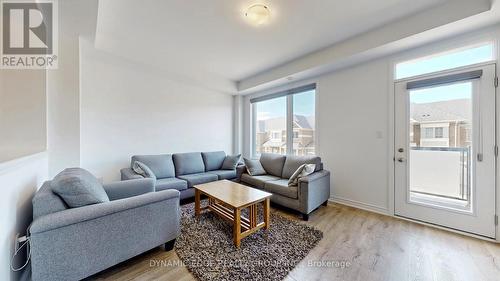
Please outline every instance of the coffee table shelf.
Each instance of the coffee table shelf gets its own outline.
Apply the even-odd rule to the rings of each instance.
[[[233,233],[234,243],[238,248],[242,239],[263,228],[267,230],[270,225],[270,198],[272,194],[263,191],[226,180],[222,180],[205,184],[195,186],[195,214],[198,218],[202,210],[207,209],[213,212],[223,219],[227,220],[233,224]],[[259,204],[263,204],[264,216],[264,221],[258,224],[258,214],[257,210]],[[202,208],[200,202],[200,198],[202,194],[206,195],[209,201],[208,205]],[[241,215],[241,210],[248,207],[248,218]]]

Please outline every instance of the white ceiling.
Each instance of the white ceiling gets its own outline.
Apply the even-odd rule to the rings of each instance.
[[[171,0],[167,1],[153,0],[100,0],[99,7],[95,47],[141,63],[153,65],[173,73],[190,77],[195,80],[205,80],[229,82],[239,81],[349,38],[451,0],[351,0],[347,1],[335,0],[277,0],[257,1],[268,5],[271,11],[271,22],[264,26],[256,27],[245,22],[243,15],[245,8],[256,2],[247,0],[212,0],[208,1],[186,0]]]
[[[432,8],[413,15],[402,18],[391,23],[347,39],[315,52],[306,55],[253,76],[241,80],[237,82],[238,94],[244,95],[291,83],[290,78],[294,81],[304,80],[354,65],[414,48],[438,44],[443,40],[457,40],[459,36],[464,40],[477,40],[479,29],[481,34],[490,33],[499,29],[485,29],[485,27],[492,26],[500,22],[500,0],[494,0],[454,0],[445,2]]]

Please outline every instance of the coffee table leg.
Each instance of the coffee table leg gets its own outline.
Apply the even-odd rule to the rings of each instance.
[[[241,212],[239,208],[235,208],[234,211],[234,220],[233,231],[234,243],[236,247],[239,247],[241,238],[240,239],[241,233]]]
[[[269,229],[270,225],[270,200],[268,197],[264,202],[264,220],[265,224],[264,229],[267,230]]]
[[[196,189],[195,190],[195,215],[197,218],[200,214],[200,191]]]

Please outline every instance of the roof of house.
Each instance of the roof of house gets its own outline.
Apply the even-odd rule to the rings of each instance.
[[[277,117],[263,120],[259,120],[257,126],[257,132],[275,131],[282,130],[286,129],[286,117]],[[294,127],[309,129],[313,129],[314,120],[314,116],[294,115]]]
[[[295,115],[294,116],[294,124],[300,128],[309,129],[313,129],[314,120],[314,116]]]
[[[257,132],[275,131],[280,131],[286,129],[286,117],[277,117],[263,120],[259,120],[258,125]],[[294,127],[309,129],[313,129],[314,120],[314,116],[294,115]],[[273,140],[268,140],[261,146],[266,147],[273,147],[277,148],[279,147],[283,147],[287,144],[285,142]],[[293,145],[294,149],[301,147],[306,147],[311,146],[315,143],[311,140],[306,144],[299,143],[294,140]]]
[[[457,100],[452,100],[428,103],[415,103],[411,104],[411,110],[410,114],[412,121],[419,122],[419,123],[447,121],[463,121],[472,120],[472,107],[470,99],[455,99]]]
[[[268,147],[281,148],[286,146],[286,142],[276,141],[269,140],[262,144],[262,147]],[[314,146],[314,142],[312,141],[308,142],[307,144],[303,144],[299,142],[294,141],[293,144],[293,149],[297,149],[305,147],[310,147]]]

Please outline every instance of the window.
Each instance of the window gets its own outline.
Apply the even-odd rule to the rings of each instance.
[[[443,128],[441,127],[437,127],[436,129],[435,127],[434,137],[437,138],[442,138],[444,137],[443,132]]]
[[[315,155],[315,144],[314,140],[315,120],[315,90],[310,90],[300,93],[294,94],[291,99],[293,103],[293,118],[294,116],[293,125],[293,149],[292,154],[297,155]]]
[[[254,139],[255,153],[259,155],[264,152],[276,153],[281,154],[286,154],[287,145],[286,142],[286,135],[282,139],[279,133],[281,131],[286,131],[287,126],[286,121],[287,96],[266,100],[252,104],[254,112]]]
[[[428,139],[437,138],[444,138],[445,136],[444,131],[444,127],[427,127],[429,128],[424,128],[424,135],[423,137]]]
[[[258,156],[262,153],[266,152],[270,153],[304,155],[315,155],[315,85],[313,84],[286,91],[277,93],[262,97],[254,98],[250,100],[253,114],[252,122],[253,132],[253,155]]]
[[[424,138],[434,138],[434,128],[425,128],[424,133]]]
[[[446,52],[399,63],[395,67],[395,79],[401,79],[445,70],[494,60],[494,47],[492,43],[489,42],[463,48],[453,50]]]

